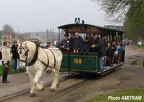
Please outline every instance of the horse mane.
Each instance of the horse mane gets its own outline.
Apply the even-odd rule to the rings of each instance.
[[[38,57],[38,47],[39,49],[38,43],[34,42],[31,43],[34,43],[36,47],[33,58],[32,59],[27,65],[28,66],[29,66],[33,65],[36,61]],[[30,42],[32,41],[27,41]]]

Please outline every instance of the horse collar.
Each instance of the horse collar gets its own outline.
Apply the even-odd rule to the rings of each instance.
[[[34,55],[32,59],[27,65],[28,66],[29,66],[33,65],[36,61],[38,57],[38,44],[34,42],[32,42],[36,45],[36,49]]]

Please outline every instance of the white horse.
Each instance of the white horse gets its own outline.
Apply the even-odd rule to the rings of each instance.
[[[30,78],[31,86],[30,97],[35,96],[36,91],[39,90],[43,91],[44,89],[43,85],[40,82],[39,84],[39,80],[42,74],[45,70],[52,70],[54,73],[54,79],[51,88],[50,92],[51,91],[55,91],[58,85],[59,81],[58,82],[59,77],[59,73],[62,60],[63,56],[61,52],[58,48],[52,48],[44,49],[40,47],[35,43],[30,41],[27,41],[20,43],[18,39],[17,41],[18,45],[18,51],[20,58],[20,67],[24,68],[25,66],[27,71]]]

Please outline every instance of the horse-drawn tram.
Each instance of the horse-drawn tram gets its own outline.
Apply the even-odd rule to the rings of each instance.
[[[98,26],[89,24],[85,24],[84,21],[82,23],[78,23],[78,22],[70,24],[63,25],[58,27],[59,31],[59,32],[63,32],[60,30],[63,30],[65,34],[64,36],[67,37],[68,37],[69,41],[66,42],[69,43],[71,42],[72,45],[67,51],[62,49],[63,57],[61,68],[62,73],[63,72],[86,73],[101,74],[101,75],[117,69],[120,66],[124,64],[125,54],[125,50],[123,40],[124,31],[123,31],[116,29],[109,28],[103,27]],[[76,41],[75,45],[73,45],[75,40],[76,40],[76,35],[77,35],[84,40],[83,41],[83,44],[85,40],[90,43],[90,47],[87,52],[88,53],[82,53],[82,51],[78,50],[80,51],[75,52],[73,47],[76,45],[77,46],[79,46],[79,42],[77,43]],[[97,38],[94,44],[93,44],[92,40],[96,34],[98,39],[99,37],[99,40],[99,42]],[[102,41],[100,41],[101,40],[103,40],[105,47],[105,49],[102,49],[101,46]],[[60,36],[64,38],[63,35],[61,33]],[[101,54],[101,52],[105,52],[105,54]],[[82,43],[82,47],[84,47],[84,43],[83,45]],[[61,45],[59,46],[63,46],[65,45]]]

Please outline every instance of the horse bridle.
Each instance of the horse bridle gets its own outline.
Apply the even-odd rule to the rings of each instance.
[[[25,62],[27,67],[27,63],[28,54],[29,50],[24,48],[22,45],[23,44],[21,44],[18,50],[19,51],[20,49],[20,53],[18,54],[22,54],[22,50],[26,51],[25,52],[26,59],[25,60],[21,60],[21,59],[18,61]]]

